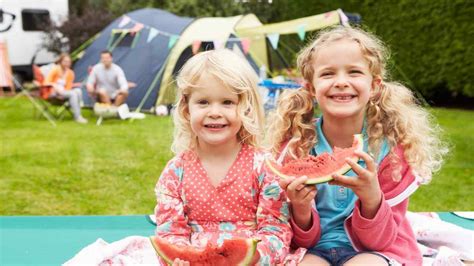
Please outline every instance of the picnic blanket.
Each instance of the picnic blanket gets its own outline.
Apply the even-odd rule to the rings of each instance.
[[[65,266],[80,265],[158,265],[160,264],[156,254],[148,238],[141,236],[130,236],[118,241],[108,243],[100,238],[83,249],[70,260],[64,263]]]
[[[424,256],[423,265],[464,265],[463,260],[468,261],[474,261],[474,228],[472,228],[472,223],[466,228],[441,220],[439,216],[435,213],[418,213],[408,212],[407,216],[411,224],[416,235],[419,246]],[[72,258],[63,264],[67,266],[76,265],[111,265],[158,264],[155,252],[147,237],[137,236],[131,236],[115,242],[108,243],[100,239],[87,246]]]
[[[423,262],[424,265],[464,265],[461,261],[474,261],[474,232],[472,226],[470,230],[448,222],[441,220],[437,213],[418,213],[408,212],[407,217],[415,234],[420,249],[424,257]]]
[[[111,245],[121,240],[125,242],[129,241],[128,237],[135,236],[144,240],[149,236],[154,234],[155,226],[146,215],[129,215],[97,216],[90,215],[86,216],[0,216],[0,265],[4,266],[13,265],[60,265],[72,259],[88,246],[96,242],[100,237],[102,246]],[[474,230],[474,220],[460,217],[450,212],[429,213],[433,219],[440,219],[456,225],[467,230],[469,236]],[[443,245],[438,248],[434,248],[438,253],[425,258],[433,260],[437,255],[440,262],[440,256],[446,256],[446,252],[454,249],[446,250]],[[472,237],[470,241],[458,241],[463,244],[466,251],[473,246]],[[429,265],[446,264],[442,262],[436,264],[432,261]],[[466,236],[465,240],[470,240]],[[428,243],[423,244],[428,247]]]

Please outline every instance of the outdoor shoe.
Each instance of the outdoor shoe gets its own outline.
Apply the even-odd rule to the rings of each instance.
[[[88,123],[88,120],[81,116],[76,119],[75,120],[77,123],[84,124]]]
[[[121,119],[125,119],[129,118],[130,111],[128,106],[127,104],[123,104],[117,107],[117,112],[119,116]]]

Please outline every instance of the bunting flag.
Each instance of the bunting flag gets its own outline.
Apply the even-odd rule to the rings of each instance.
[[[159,33],[158,30],[154,29],[156,28],[150,27],[149,33],[147,39],[147,43],[151,42],[158,34]]]
[[[304,41],[306,30],[305,32],[306,24],[302,24],[297,27],[297,33],[301,41]]]
[[[250,44],[251,40],[247,38],[242,38],[241,41],[242,47],[245,54],[249,54],[248,53],[250,47]]]
[[[216,50],[221,48],[222,46],[222,41],[218,40],[214,40],[213,43],[215,51]]]
[[[144,24],[140,23],[136,23],[134,27],[130,29],[130,32],[136,33],[137,32],[144,28]]]
[[[168,49],[171,49],[177,41],[179,37],[180,36],[175,35],[171,35],[169,38],[168,47]]]
[[[274,34],[268,34],[267,37],[269,40],[273,48],[273,49],[277,49],[279,40],[279,36],[281,36],[277,33],[272,33]]]
[[[168,49],[170,49],[175,45],[178,40],[180,36],[169,32],[164,32],[157,29],[153,27],[139,22],[133,19],[126,15],[123,15],[118,27],[122,28],[131,23],[133,23],[131,27],[127,29],[113,29],[113,33],[115,31],[121,32],[123,34],[129,33],[134,35],[140,31],[145,28],[149,30],[146,43],[149,43],[155,38],[159,35],[163,35],[169,37],[168,45]],[[232,42],[240,42],[243,48],[238,51],[242,54],[248,54],[252,40],[249,38],[241,38],[235,37],[227,39],[227,43]],[[270,41],[273,48],[276,49],[278,45],[279,39],[279,34],[270,34],[266,36]],[[192,46],[193,54],[197,54],[200,49],[203,40],[194,40]],[[214,49],[225,48],[225,43],[220,40],[213,40]],[[250,37],[253,39],[258,39],[263,38],[259,36],[257,37]]]
[[[120,28],[124,27],[125,26],[131,21],[130,17],[129,17],[125,15],[124,15],[118,26]]]
[[[344,26],[349,26],[350,24],[349,25],[349,20],[347,16],[345,14],[341,9],[338,9],[337,11],[341,21],[341,24]]]
[[[193,54],[196,54],[199,50],[201,45],[201,41],[199,40],[195,40],[194,42],[193,40],[192,49]]]

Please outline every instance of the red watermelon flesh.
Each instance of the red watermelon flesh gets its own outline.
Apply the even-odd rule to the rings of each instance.
[[[341,148],[335,147],[332,154],[327,153],[323,153],[317,156],[310,156],[300,159],[291,161],[282,166],[276,163],[275,161],[266,159],[266,163],[271,171],[282,178],[286,178],[297,177],[305,175],[308,177],[306,184],[314,184],[326,182],[332,180],[332,174],[344,174],[352,168],[346,163],[345,159],[348,158],[356,163],[359,158],[354,153],[356,150],[363,151],[363,138],[362,134],[358,134],[354,136],[353,146],[349,148]]]
[[[259,253],[255,251],[258,241],[254,239],[238,238],[224,240],[223,244],[221,246],[209,244],[204,248],[198,248],[190,246],[174,245],[163,239],[155,236],[151,236],[150,239],[153,246],[158,255],[169,264],[172,264],[176,258],[190,262],[190,266],[211,265],[225,265],[229,266],[234,265],[254,265],[259,260]]]

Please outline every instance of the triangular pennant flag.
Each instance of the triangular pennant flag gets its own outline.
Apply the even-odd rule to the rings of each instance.
[[[118,26],[120,28],[124,27],[126,25],[131,21],[130,17],[129,17],[125,15],[124,15]]]
[[[195,40],[194,42],[193,40],[192,49],[193,54],[196,54],[199,50],[201,45],[201,41],[199,40]]]
[[[341,24],[344,26],[349,26],[350,24],[349,25],[349,20],[347,16],[345,14],[341,9],[338,9],[337,11],[340,18]]]
[[[277,49],[279,40],[279,36],[281,36],[277,33],[272,33],[274,34],[268,34],[267,37],[269,40],[273,48],[273,49]]]
[[[168,49],[172,48],[178,39],[179,36],[175,35],[171,35],[169,38],[168,47]]]
[[[222,45],[222,41],[218,40],[214,40],[213,42],[214,48],[215,50],[220,49]]]
[[[134,27],[130,29],[131,32],[135,32],[135,33],[139,31],[144,28],[144,25],[141,23],[136,23]]]
[[[241,41],[242,47],[245,54],[247,54],[249,50],[250,46],[250,44],[251,40],[247,38],[242,38]]]
[[[301,40],[303,41],[304,40],[306,31],[305,30],[306,24],[302,24],[298,26],[297,29],[297,33],[300,39]]]
[[[147,38],[147,43],[151,42],[158,34],[159,32],[158,30],[152,27],[150,27],[149,34]]]

